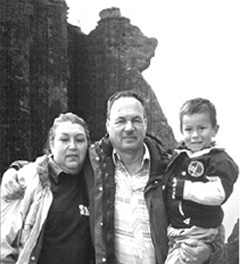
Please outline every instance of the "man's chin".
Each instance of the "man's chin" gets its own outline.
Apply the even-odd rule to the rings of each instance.
[[[123,145],[123,149],[128,150],[136,150],[138,145],[137,146],[136,141],[131,141],[133,142],[128,142],[124,144]]]

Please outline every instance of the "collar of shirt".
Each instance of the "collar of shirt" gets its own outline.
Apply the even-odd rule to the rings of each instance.
[[[215,145],[198,151],[197,152],[193,152],[190,150],[186,148],[184,149],[176,149],[176,151],[178,154],[184,152],[188,155],[189,158],[196,158],[202,156],[202,155],[210,153],[211,151],[215,149],[219,150],[224,151],[224,148],[220,146]]]
[[[143,160],[142,158],[141,169],[143,165],[148,162],[149,164],[150,160],[150,153],[146,144],[144,143],[143,142],[144,151]],[[120,161],[121,163],[121,158],[119,154],[117,153],[115,149],[113,149],[112,157],[113,159],[114,164],[117,165]]]
[[[59,179],[59,175],[62,173],[64,173],[62,169],[55,163],[52,156],[50,156],[49,159],[49,170],[50,174],[55,182],[58,183]]]

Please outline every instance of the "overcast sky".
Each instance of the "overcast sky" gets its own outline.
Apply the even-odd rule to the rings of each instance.
[[[155,56],[151,60],[151,64],[148,69],[143,72],[144,77],[153,89],[177,139],[181,139],[178,116],[179,109],[184,102],[190,98],[201,97],[210,99],[216,105],[220,129],[217,138],[218,143],[226,147],[226,149],[239,165],[240,161],[240,156],[239,152],[240,144],[237,138],[240,133],[240,121],[237,113],[240,113],[240,24],[240,1],[204,0],[199,1],[159,0],[89,0],[85,1],[79,0],[66,0],[69,7],[69,22],[80,26],[83,32],[87,34],[95,28],[100,19],[99,12],[105,8],[116,7],[120,8],[121,14],[131,20],[131,24],[138,26],[146,37],[154,37],[159,41]],[[240,185],[238,180],[233,194],[224,206],[225,212],[224,222],[228,235],[239,214],[239,202]]]

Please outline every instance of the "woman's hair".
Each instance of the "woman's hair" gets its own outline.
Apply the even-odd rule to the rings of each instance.
[[[55,118],[51,127],[49,130],[48,135],[48,137],[44,151],[46,153],[50,153],[50,142],[52,142],[53,141],[56,134],[56,128],[61,124],[65,122],[70,122],[73,124],[78,124],[82,126],[84,128],[86,136],[88,141],[88,145],[90,145],[90,135],[89,130],[87,124],[83,119],[76,115],[70,112],[66,113],[64,113]]]
[[[203,113],[207,112],[209,115],[212,126],[213,127],[215,127],[217,124],[216,111],[215,107],[209,100],[201,98],[197,98],[186,101],[180,109],[180,128],[182,132],[182,120],[184,115],[192,115],[198,113]]]

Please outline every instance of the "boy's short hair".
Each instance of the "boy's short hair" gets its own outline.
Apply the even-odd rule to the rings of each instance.
[[[212,126],[213,127],[217,126],[216,110],[215,106],[208,100],[207,99],[199,98],[194,98],[196,99],[192,99],[185,102],[180,109],[180,129],[182,132],[182,119],[184,115],[190,115],[198,113],[202,113],[207,112],[209,115]]]

